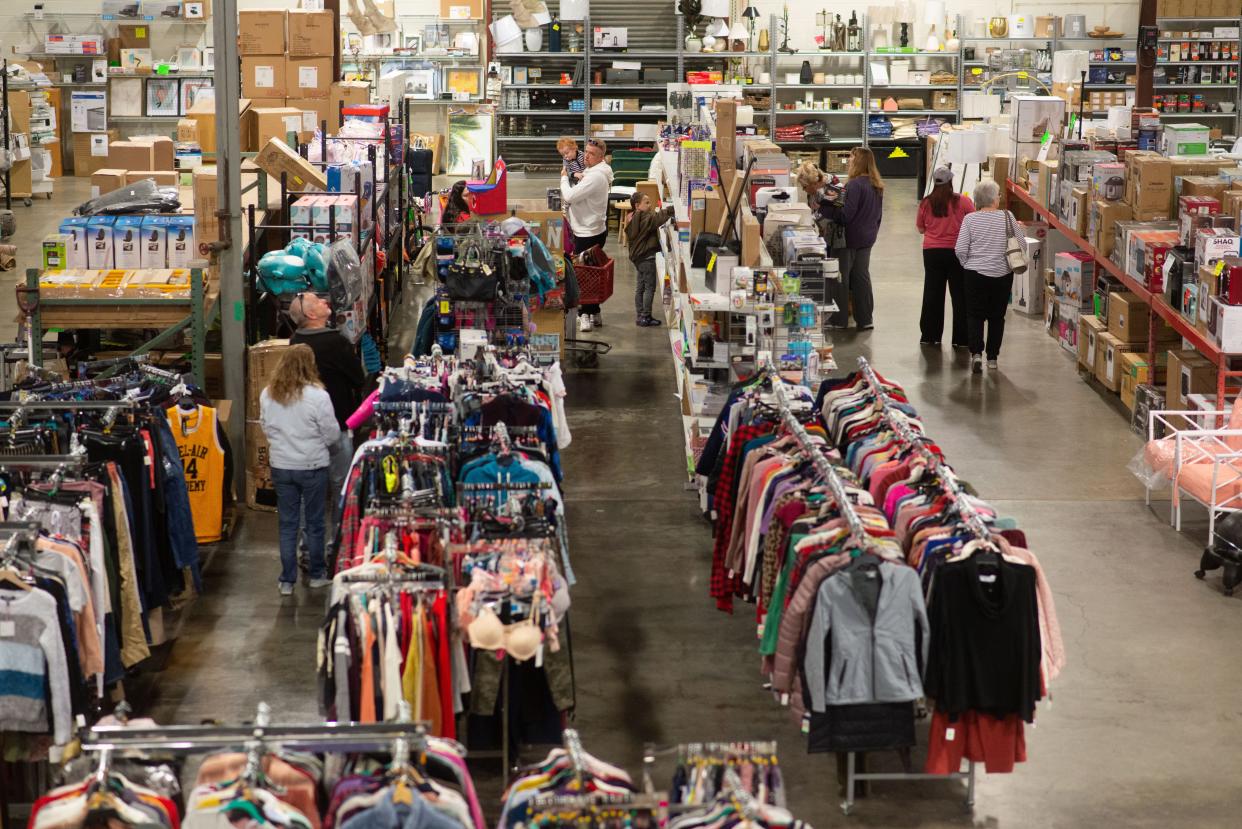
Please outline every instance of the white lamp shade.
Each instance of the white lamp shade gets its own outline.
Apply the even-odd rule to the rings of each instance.
[[[741,18],[733,27],[729,36],[735,40],[746,41],[750,33],[745,18]]]
[[[1082,83],[1082,73],[1089,70],[1089,52],[1084,50],[1064,50],[1053,53],[1052,74],[1053,83]]]
[[[706,31],[706,35],[718,38],[729,36],[729,28],[727,22],[722,19],[716,19],[709,24]]]
[[[489,26],[493,41],[498,46],[504,46],[522,37],[522,31],[513,15],[507,15],[493,21]]]
[[[954,130],[943,135],[941,139],[948,138],[949,142],[945,149],[946,159],[952,164],[980,164],[988,159],[989,132],[981,130]]]
[[[939,25],[944,22],[945,14],[945,3],[941,0],[927,0],[924,5],[923,23],[930,25]]]
[[[568,21],[582,21],[587,18],[589,11],[589,0],[561,0],[560,5],[560,19]]]
[[[700,13],[703,17],[718,18],[726,18],[730,16],[729,0],[702,0]]]

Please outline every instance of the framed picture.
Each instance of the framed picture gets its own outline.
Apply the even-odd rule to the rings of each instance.
[[[449,92],[454,93],[455,98],[461,95],[465,95],[474,98],[480,97],[481,84],[480,69],[462,69],[450,69],[446,70],[447,80],[446,87]]]
[[[423,38],[421,34],[407,34],[404,38],[404,48],[416,54],[423,52]]]
[[[202,53],[201,62],[201,68],[204,70],[209,70],[214,71],[214,47],[204,47],[201,51]]]
[[[181,103],[179,114],[184,115],[188,113],[195,104],[203,100],[214,100],[214,88],[212,79],[203,78],[199,79],[182,79],[180,91]]]
[[[437,72],[433,69],[410,70],[406,85],[406,96],[422,100],[432,100],[436,98],[438,93],[436,80]]]
[[[363,35],[363,51],[369,54],[376,54],[391,53],[397,44],[397,36],[395,32],[382,32],[371,35]]]
[[[491,168],[493,160],[494,124],[494,115],[471,108],[475,111],[469,111],[462,109],[450,109],[448,133],[447,173],[453,175],[468,176],[475,168],[475,161],[482,161],[482,167],[485,171]]]
[[[446,24],[428,24],[424,26],[423,37],[423,43],[424,49],[447,49],[450,43],[449,26]]]
[[[354,54],[362,52],[364,43],[362,34],[354,32],[348,32],[342,31],[343,46],[343,53]]]
[[[177,62],[179,69],[183,70],[192,69],[198,69],[202,68],[202,56],[200,50],[195,47],[179,47],[177,50]]]
[[[180,114],[180,80],[173,78],[149,78],[146,84],[146,116],[176,116]]]

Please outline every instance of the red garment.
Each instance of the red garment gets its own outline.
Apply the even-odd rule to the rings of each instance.
[[[932,718],[925,772],[931,774],[946,774],[958,772],[963,759],[984,763],[987,773],[1012,773],[1015,763],[1026,762],[1024,726],[1020,716],[1015,714],[998,719],[990,715],[969,711],[961,715],[956,722],[950,722],[947,713],[935,711]]]
[[[947,216],[937,217],[932,214],[929,199],[925,198],[920,203],[916,218],[916,228],[924,234],[923,249],[954,249],[964,217],[976,210],[969,196],[959,195],[955,204],[951,198]]]
[[[725,558],[731,535],[736,495],[735,488],[736,480],[743,458],[743,448],[750,440],[774,431],[774,424],[761,424],[741,425],[732,434],[713,496],[713,504],[717,514],[709,583],[709,595],[717,600],[717,608],[731,613],[733,608],[733,593],[741,584],[740,575],[728,575],[724,566]]]
[[[437,671],[441,707],[442,737],[456,739],[454,697],[447,616],[447,596],[441,592],[432,604],[431,616],[434,623]]]

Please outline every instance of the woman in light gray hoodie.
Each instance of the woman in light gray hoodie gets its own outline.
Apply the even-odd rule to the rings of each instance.
[[[278,587],[282,596],[292,595],[297,576],[297,543],[300,518],[305,520],[305,537],[310,559],[310,588],[320,588],[330,584],[324,553],[325,508],[330,449],[338,442],[340,431],[329,396],[319,380],[313,351],[307,345],[292,345],[284,354],[260,398],[261,426],[269,444],[269,459],[273,484],[277,495],[281,565]]]

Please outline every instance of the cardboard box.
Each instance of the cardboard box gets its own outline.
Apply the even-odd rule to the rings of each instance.
[[[1059,164],[1057,160],[1050,159],[1041,162],[1037,162],[1035,184],[1032,194],[1038,204],[1044,207],[1052,207],[1055,203],[1055,196],[1057,192],[1055,188]]]
[[[1126,165],[1120,162],[1095,163],[1092,168],[1091,192],[1092,198],[1110,201],[1122,201],[1125,194],[1125,185]]]
[[[141,267],[145,269],[163,269],[168,267],[167,248],[168,230],[167,225],[160,221],[161,216],[146,216],[142,225],[142,245],[140,251]]]
[[[115,266],[113,236],[115,217],[109,216],[95,216],[88,219],[86,227],[86,267],[92,269],[113,269]]]
[[[128,171],[104,168],[91,174],[91,198],[96,198],[111,192],[125,185]]]
[[[1078,339],[1080,310],[1076,304],[1057,300],[1056,330],[1057,338],[1061,347],[1072,354],[1076,354],[1078,350]]]
[[[136,170],[147,170],[156,168],[154,146],[149,143],[130,141],[110,142],[106,167],[113,169]]]
[[[1242,306],[1230,305],[1222,301],[1220,297],[1212,297],[1209,301],[1211,306],[1209,317],[1209,331],[1214,341],[1220,350],[1229,353],[1242,353]]]
[[[197,128],[198,142],[204,153],[214,154],[217,146],[216,137],[216,126],[215,105],[214,98],[197,101],[186,115],[196,122]],[[239,103],[239,121],[242,127],[241,131],[242,143],[246,142],[246,125],[251,101],[243,97]],[[242,151],[247,151],[247,146],[241,146]]]
[[[291,58],[314,57],[332,57],[334,53],[335,37],[335,14],[331,11],[321,10],[311,11],[298,9],[289,11],[287,19],[287,47],[286,54]]]
[[[138,269],[142,267],[141,256],[143,215],[122,215],[116,217],[114,225],[114,257],[115,267],[119,269]]]
[[[1201,156],[1207,154],[1210,143],[1210,131],[1207,126],[1196,123],[1164,123],[1161,138],[1161,152],[1167,156]]]
[[[87,224],[89,220],[87,217],[76,216],[63,219],[59,227],[59,233],[67,237],[64,263],[64,267],[72,269],[84,269],[88,267],[86,250],[87,242]]]
[[[452,20],[479,19],[483,17],[484,0],[440,0],[440,17]]]
[[[1054,259],[1054,267],[1058,300],[1080,309],[1087,309],[1091,307],[1095,291],[1095,261],[1091,255],[1080,251],[1057,253]]]
[[[342,105],[346,107],[359,104],[366,104],[370,102],[370,85],[364,81],[346,81],[344,82],[333,82],[330,86],[329,98],[331,102],[332,124],[337,124],[335,117]]]
[[[136,135],[125,139],[133,143],[151,145],[153,162],[150,167],[142,168],[126,168],[129,169],[144,169],[172,171],[176,169],[176,151],[175,144],[170,137],[160,135]]]
[[[745,267],[758,267],[760,260],[760,251],[762,246],[761,229],[758,221],[748,209],[742,214],[741,235],[742,246],[741,257],[741,264]]]
[[[1045,132],[1051,133],[1054,137],[1059,135],[1065,119],[1066,103],[1062,99],[1033,95],[1014,95],[1009,98],[1013,118],[1014,128],[1011,139],[1017,143],[1040,142]]]
[[[260,413],[259,399],[262,391],[271,377],[290,342],[286,339],[269,339],[251,346],[247,350],[247,381],[246,414],[247,420],[258,420]]]
[[[242,84],[242,96],[248,98],[285,98],[287,94],[286,59],[283,55],[267,55],[255,56],[251,55],[241,58]]]
[[[1138,386],[1147,382],[1150,371],[1145,354],[1134,352],[1129,352],[1121,355],[1120,363],[1121,377],[1119,388],[1120,396],[1123,403],[1132,413],[1136,404],[1136,395]]]
[[[252,509],[276,510],[276,494],[271,480],[270,461],[270,448],[257,416],[253,419],[247,418],[245,429],[246,457],[246,505]]]
[[[260,107],[250,107],[250,121],[249,146],[262,148],[271,138],[278,138],[285,142],[288,133],[296,134],[298,142],[304,142],[309,140],[313,131],[309,132],[305,129],[303,110],[287,107],[272,108]]]
[[[177,186],[179,182],[179,175],[176,171],[158,170],[143,170],[135,171],[131,170],[126,172],[125,177],[125,184],[133,184],[146,179],[152,179],[160,186]]]
[[[1098,346],[1098,338],[1106,332],[1106,321],[1094,315],[1084,313],[1079,316],[1078,361],[1079,367],[1093,376]]]
[[[239,38],[239,52],[242,56],[263,55],[283,55],[287,53],[286,34],[287,10],[243,10],[238,12]]]
[[[72,152],[74,175],[80,177],[90,176],[101,169],[114,168],[108,163],[111,144],[119,140],[119,133],[115,128],[103,133],[74,133],[72,137]],[[24,192],[15,188],[14,192]]]
[[[289,98],[302,98],[325,99],[329,96],[333,79],[333,59],[329,57],[313,57],[295,58],[291,57],[286,59],[285,81],[286,85],[285,95]]]
[[[1119,391],[1121,379],[1121,355],[1127,352],[1135,352],[1146,348],[1146,343],[1127,342],[1108,332],[1099,335],[1097,339],[1095,373],[1096,379],[1109,390],[1115,392]]]
[[[121,48],[128,48],[149,49],[151,45],[150,35],[151,27],[146,22],[141,23],[121,23],[117,25],[118,38]]]
[[[302,190],[313,188],[325,190],[328,185],[323,171],[308,162],[294,151],[283,141],[278,138],[270,138],[254,159],[258,167],[279,180],[281,173],[288,173],[288,182],[291,189]]]
[[[1088,239],[1101,255],[1109,256],[1113,249],[1116,222],[1132,219],[1132,210],[1130,205],[1123,202],[1097,200],[1092,203],[1088,231]]]
[[[1088,207],[1089,201],[1088,188],[1081,186],[1074,186],[1071,190],[1068,213],[1065,218],[1068,225],[1073,228],[1081,236],[1086,237],[1088,226]]]
[[[1121,341],[1129,342],[1146,341],[1150,325],[1150,309],[1137,295],[1129,292],[1110,293],[1108,305],[1108,332]]]
[[[219,240],[219,224],[216,212],[219,203],[218,196],[217,167],[213,165],[205,165],[194,170],[192,176],[192,188],[194,204],[195,228],[195,240],[200,256],[204,255],[202,246]]]
[[[1166,406],[1169,410],[1182,410],[1186,408],[1186,396],[1193,393],[1215,393],[1217,382],[1217,369],[1209,360],[1190,348],[1186,350],[1170,350],[1167,357]]]

